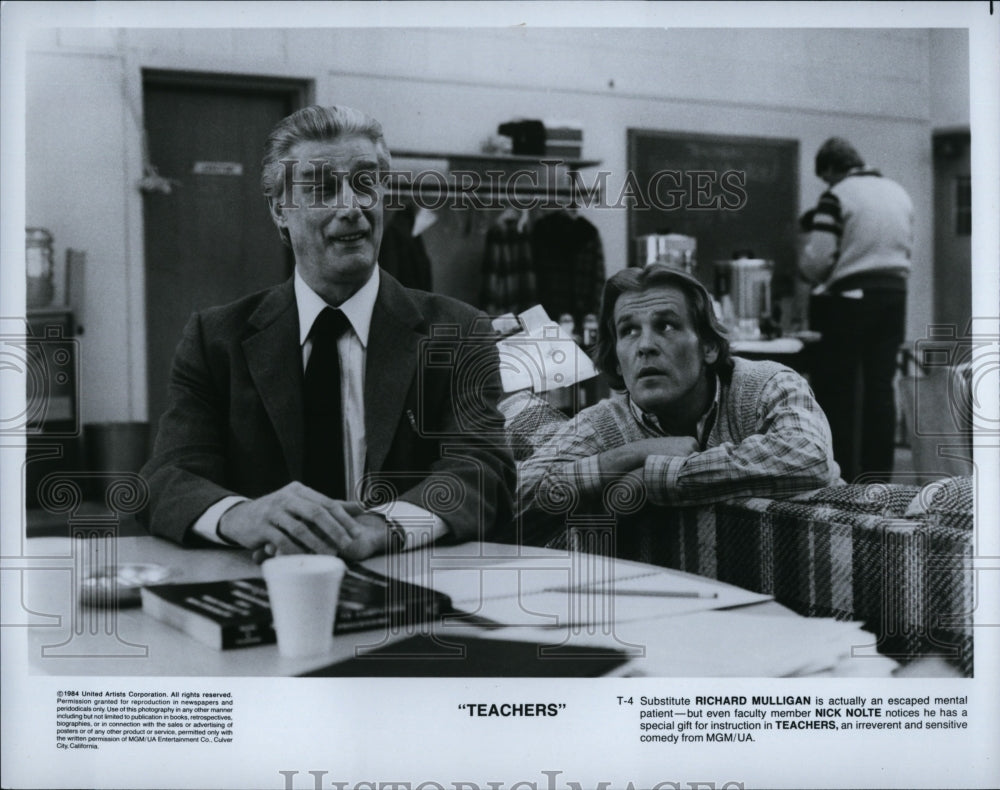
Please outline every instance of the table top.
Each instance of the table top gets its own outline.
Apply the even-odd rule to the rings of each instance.
[[[171,582],[194,582],[260,576],[260,569],[242,549],[186,548],[152,537],[102,538],[72,541],[64,536],[25,540],[22,605],[33,627],[26,629],[29,669],[33,674],[127,676],[294,676],[355,655],[355,650],[412,636],[413,628],[392,632],[387,628],[337,636],[330,654],[307,658],[285,658],[272,645],[217,651],[132,607],[103,611],[79,604],[77,590],[87,568],[127,563],[154,563],[169,570]],[[683,609],[669,613],[662,598],[614,595],[612,627],[574,626],[539,628],[520,622],[514,628],[486,629],[462,620],[435,625],[447,634],[562,644],[571,639],[625,649],[632,658],[619,674],[666,676],[772,676],[837,669],[821,653],[789,657],[787,644],[837,643],[840,654],[848,654],[860,635],[841,623],[800,617],[776,603],[719,582],[668,569],[640,566],[652,572],[675,575],[679,585],[713,585],[723,600],[753,601],[728,610]],[[527,572],[565,570],[580,564],[580,556],[560,551],[503,544],[473,542],[456,546],[443,546],[365,561],[367,567],[382,572],[439,587],[436,578],[453,582],[462,572],[515,580],[512,596],[523,614],[533,608],[521,606],[518,588]],[[888,674],[896,663],[883,659],[858,662],[834,674]],[[744,642],[741,650],[717,650],[719,634]]]

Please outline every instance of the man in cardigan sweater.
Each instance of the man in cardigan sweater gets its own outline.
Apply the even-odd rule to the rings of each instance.
[[[707,291],[696,279],[676,269],[654,264],[641,269],[628,268],[611,277],[604,289],[595,362],[616,391],[611,397],[580,412],[519,466],[518,503],[523,538],[533,542],[548,538],[537,530],[551,529],[552,517],[575,508],[605,510],[624,495],[634,509],[636,495],[655,505],[694,505],[750,496],[788,496],[839,482],[839,469],[833,459],[829,425],[806,383],[797,373],[775,362],[732,359],[724,329],[717,323]]]

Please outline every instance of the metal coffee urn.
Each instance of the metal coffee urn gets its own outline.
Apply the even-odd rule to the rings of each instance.
[[[733,339],[756,339],[761,337],[760,324],[761,318],[769,318],[772,312],[771,299],[771,287],[774,265],[773,261],[754,258],[738,258],[736,259],[716,262],[717,289],[722,291],[718,296],[728,295],[732,305],[732,317],[733,325],[729,327],[732,333]]]

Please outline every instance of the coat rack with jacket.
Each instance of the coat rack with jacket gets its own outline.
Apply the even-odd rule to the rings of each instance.
[[[401,151],[394,152],[394,171],[388,195],[394,205],[415,204],[435,211],[444,208],[470,210],[469,215],[486,218],[477,289],[479,306],[492,315],[521,311],[539,302],[555,321],[565,314],[572,315],[578,327],[586,314],[597,311],[605,273],[602,242],[597,228],[577,212],[577,205],[599,199],[598,187],[587,187],[587,179],[576,175],[579,170],[601,164],[595,160],[565,160],[553,157],[460,154]],[[448,292],[448,282],[433,283],[442,292]],[[467,234],[474,220],[467,219]]]

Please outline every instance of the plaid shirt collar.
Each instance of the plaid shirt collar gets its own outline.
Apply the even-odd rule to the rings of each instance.
[[[717,416],[721,399],[721,385],[718,376],[714,376],[715,388],[713,400],[709,407],[697,422],[696,428],[699,447],[704,448]],[[632,415],[639,423],[655,434],[661,436],[669,435],[662,427],[657,417],[652,413],[643,411],[631,398],[626,391],[629,408]]]

